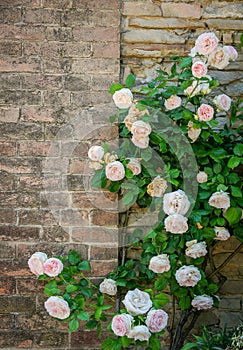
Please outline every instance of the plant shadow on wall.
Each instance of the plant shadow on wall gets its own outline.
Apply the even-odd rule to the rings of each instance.
[[[161,342],[167,337],[170,350],[189,348],[184,343],[200,313],[219,305],[218,292],[227,278],[220,271],[243,247],[242,209],[243,205],[242,186],[239,169],[243,162],[243,146],[240,142],[241,130],[236,127],[238,119],[242,119],[240,100],[232,101],[230,97],[220,92],[219,82],[208,75],[208,67],[223,69],[239,55],[232,46],[222,46],[214,33],[204,33],[198,37],[188,58],[175,57],[170,71],[159,70],[157,77],[139,90],[135,86],[135,78],[131,73],[126,80],[126,86],[114,83],[109,90],[118,109],[118,114],[110,117],[110,121],[119,125],[121,143],[117,150],[110,149],[108,144],[91,146],[88,153],[89,164],[95,171],[92,181],[92,186],[119,193],[120,202],[123,207],[120,249],[120,261],[116,270],[111,272],[100,285],[96,286],[87,277],[90,266],[89,261],[84,261],[76,251],[71,250],[68,256],[48,258],[45,253],[37,252],[31,256],[28,263],[31,271],[46,283],[44,293],[49,297],[45,303],[45,308],[50,315],[69,324],[69,332],[76,331],[81,324],[89,329],[97,328],[99,336],[106,327],[107,322],[111,337],[107,337],[101,345],[101,350],[113,350],[142,348],[148,350],[161,349]],[[127,231],[130,208],[133,204],[157,214],[155,226],[146,233],[137,228],[133,233]],[[239,245],[220,266],[216,266],[212,255],[215,247],[234,235],[239,241]],[[133,248],[140,249],[141,255],[138,260],[127,258],[127,251]],[[222,128],[218,126],[223,117],[226,122]],[[117,309],[114,315],[111,310],[115,304]],[[164,334],[167,328],[169,335]],[[135,94],[140,97],[136,101]]]

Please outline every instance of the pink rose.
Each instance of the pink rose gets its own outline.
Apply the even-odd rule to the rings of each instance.
[[[53,277],[57,276],[62,272],[63,268],[63,264],[59,259],[55,258],[51,258],[46,260],[43,266],[44,272],[47,275],[51,277]]]
[[[137,175],[141,173],[141,164],[134,158],[132,158],[128,161],[130,162],[126,165],[128,169],[130,169],[132,171],[133,175]]]
[[[50,296],[44,304],[45,308],[49,314],[51,316],[60,319],[65,319],[69,317],[70,313],[70,309],[68,303],[63,299],[56,296]]]
[[[182,101],[180,97],[176,95],[173,95],[165,101],[164,105],[167,110],[172,110],[177,108],[181,106],[181,103]]]
[[[230,61],[235,61],[238,57],[238,53],[236,49],[232,46],[224,46],[223,49],[227,51],[228,51]]]
[[[217,236],[213,239],[218,240],[224,241],[229,239],[230,238],[230,234],[228,230],[224,227],[219,227],[215,226],[214,229],[216,235]]]
[[[101,161],[104,155],[104,151],[103,147],[99,146],[93,146],[89,149],[88,153],[88,157],[93,161],[99,161],[97,162]]]
[[[142,325],[140,325],[132,328],[132,329],[127,335],[128,338],[132,338],[136,341],[137,340],[144,341],[148,341],[151,335],[151,334],[146,326]]]
[[[214,112],[214,108],[207,104],[203,104],[198,108],[197,113],[198,117],[200,121],[205,121],[205,122],[209,121],[213,118]]]
[[[222,47],[218,47],[210,54],[208,62],[213,68],[223,69],[228,66],[230,57],[227,49],[225,49]]]
[[[136,135],[137,136],[133,135],[133,138],[132,136],[131,140],[136,147],[143,149],[147,148],[149,145],[149,137],[145,137]]]
[[[177,281],[180,286],[190,287],[194,287],[198,282],[201,278],[201,276],[200,272],[197,267],[191,265],[189,266],[183,266],[176,271],[176,275],[175,276]]]
[[[201,78],[205,76],[206,76],[207,72],[207,67],[205,63],[200,61],[196,61],[198,62],[193,63],[192,68],[192,72],[193,76],[197,78]]]
[[[127,335],[127,334],[131,329],[133,318],[131,315],[127,314],[124,313],[124,314],[114,316],[112,320],[112,322],[111,327],[115,335],[120,336],[122,336]]]
[[[118,181],[123,179],[125,175],[125,171],[124,167],[122,163],[118,161],[114,161],[106,165],[106,176],[109,180],[114,181]]]
[[[212,32],[208,32],[210,33],[204,33],[199,36],[196,41],[195,44],[196,51],[200,54],[208,56],[217,46],[219,41],[215,34]]]
[[[133,95],[131,91],[127,88],[123,88],[118,91],[116,91],[113,95],[113,99],[116,106],[117,107],[120,109],[125,109],[129,108],[132,104],[133,100]]]
[[[131,129],[131,134],[132,132],[133,136],[146,137],[150,134],[152,130],[150,124],[147,123],[141,120],[140,120],[133,122]]]
[[[214,98],[214,102],[216,106],[219,111],[228,111],[230,109],[231,105],[231,98],[225,94],[220,94],[222,95],[219,95]]]
[[[39,252],[37,252],[33,254],[28,261],[28,265],[29,267],[31,272],[37,276],[37,277],[44,274],[44,269],[43,267],[44,263],[47,259],[47,255],[45,253]]]
[[[148,314],[145,322],[150,332],[154,333],[162,331],[167,325],[168,319],[168,315],[165,311],[161,310],[150,310]]]
[[[170,262],[167,254],[160,254],[160,255],[152,257],[149,264],[149,269],[156,273],[161,273],[166,272],[170,270]]]
[[[213,306],[213,298],[209,296],[205,295],[195,296],[191,303],[192,306],[198,310],[202,310],[209,309]]]

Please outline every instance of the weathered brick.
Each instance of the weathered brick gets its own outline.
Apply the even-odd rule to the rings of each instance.
[[[62,12],[57,10],[52,10],[46,9],[42,8],[44,9],[26,9],[24,13],[24,21],[25,23],[44,24],[60,24],[61,20],[61,16]]]
[[[8,259],[1,261],[1,276],[15,277],[32,276],[33,276],[28,267],[26,259],[20,259],[16,260],[8,258]]]
[[[35,207],[39,207],[40,205],[40,196],[38,192],[27,193],[25,192],[18,192],[14,191],[8,192],[4,191],[6,192],[0,192],[0,206],[4,208],[5,207],[12,208],[10,207],[17,208],[25,208],[29,207],[30,208]]]
[[[22,25],[15,25],[1,24],[0,27],[0,38],[7,39],[13,39],[34,40],[44,40],[44,38],[45,28],[40,26]]]
[[[34,173],[33,175],[20,175],[19,179],[18,188],[19,190],[26,191],[36,190],[37,191],[45,189],[49,191],[57,191],[62,189],[62,184],[61,177],[53,175],[38,176],[37,177]]]
[[[33,56],[52,57],[59,57],[61,53],[61,46],[60,44],[56,42],[52,43],[48,42],[25,42],[23,46],[23,54],[26,56]]]
[[[90,90],[90,85],[91,85],[89,76],[71,75],[69,75],[64,78],[64,89],[70,91],[79,91]]]
[[[100,338],[96,336],[96,332],[94,331],[78,331],[80,332],[76,332],[72,333],[71,338],[71,346],[75,348],[81,347],[79,348],[84,349],[100,349],[100,347],[105,338],[109,336],[107,332],[102,332],[102,334]]]
[[[73,0],[73,5],[71,5],[75,8],[79,8],[83,9],[88,8],[98,10],[102,8],[103,9],[109,10],[114,9],[119,9],[119,4],[120,6],[119,0],[109,0],[109,2],[108,2],[105,0],[99,0],[99,2],[98,2],[95,0]]]
[[[0,247],[0,258],[3,259],[14,259],[16,254],[16,249],[15,244],[11,243],[6,243],[1,242]]]
[[[11,56],[20,56],[21,54],[21,44],[20,42],[8,41],[0,41],[0,51],[2,55]]]
[[[90,192],[84,191],[86,192],[76,192],[72,194],[72,202],[74,207],[81,208],[91,208],[108,209],[113,208],[111,209],[116,210],[118,206],[117,197],[117,193],[106,192],[102,191],[98,192]]]
[[[53,348],[61,347],[63,348],[67,346],[68,346],[68,333],[59,332],[55,332],[41,333],[38,332],[35,336],[35,343],[38,347],[42,347],[44,348],[48,347],[48,349]]]
[[[4,295],[15,294],[16,288],[16,286],[15,279],[13,278],[0,277],[0,295]]]
[[[14,328],[14,315],[0,314],[0,329],[7,329],[5,330],[9,329]]]
[[[28,159],[14,158],[12,157],[8,159],[2,158],[0,161],[0,170],[7,171],[7,172],[20,174],[27,173],[35,173],[40,172],[41,164],[41,160],[36,158],[34,159]]]
[[[205,28],[205,24],[202,22],[194,21],[186,19],[178,18],[146,18],[133,17],[129,18],[129,27],[151,28],[170,28],[174,29],[181,28],[201,28],[199,27]]]
[[[48,105],[47,106],[51,105],[52,107],[55,106],[60,105],[64,107],[65,106],[69,106],[71,102],[70,92],[64,91],[66,92],[60,92],[44,91],[43,96],[44,101],[44,105]],[[52,126],[55,128],[55,125]],[[58,128],[59,130],[59,127]]]
[[[89,144],[90,143],[81,141],[82,142],[74,141],[63,141],[61,144],[61,156],[67,156],[74,157],[85,158],[86,159],[88,152],[89,148]]]
[[[17,218],[17,214],[15,210],[11,209],[0,209],[0,223],[3,224],[16,224]]]
[[[62,107],[52,108],[29,106],[23,106],[21,110],[21,116],[20,120],[23,121],[27,121],[32,122],[30,121],[39,122],[45,122],[49,123],[54,122],[59,118],[61,113],[62,113]]]
[[[45,73],[58,74],[62,74],[67,73],[71,71],[71,61],[67,58],[43,58],[43,68]]]
[[[19,117],[19,108],[7,107],[4,107],[0,108],[0,121],[3,122],[17,122]]]
[[[232,19],[242,18],[243,7],[242,3],[238,3],[234,1],[233,3],[230,3],[222,1],[223,2],[212,3],[207,6],[203,9],[203,18],[234,18]]]
[[[46,39],[52,41],[69,41],[73,39],[73,37],[72,28],[64,27],[47,27],[46,32]]]
[[[72,241],[77,242],[84,243],[82,244],[103,243],[115,243],[115,245],[118,241],[118,230],[113,228],[103,227],[80,227],[78,228],[72,228]]]
[[[13,90],[15,89],[19,89],[21,88],[20,83],[21,85],[21,78],[19,74],[5,73],[1,73],[0,78],[0,85],[2,89],[9,89]]]
[[[8,90],[2,91],[1,89],[0,94],[0,103],[3,104],[11,104],[15,105],[17,103],[23,105],[21,104],[40,105],[41,103],[41,95],[40,91],[34,91],[14,90]]]
[[[20,242],[29,241],[34,241],[39,240],[40,228],[36,227],[30,227],[10,226],[0,226],[0,237],[2,241],[22,241]]]
[[[33,274],[33,278],[16,278],[16,293],[20,295],[32,295],[30,294],[37,295],[43,295],[43,291],[45,284],[45,283],[43,280],[42,282],[37,279]],[[21,319],[25,319],[26,317],[26,315],[22,314],[24,315],[19,315],[20,320]],[[32,315],[31,318],[36,316]],[[29,316],[28,314],[28,319],[30,319]]]
[[[122,14],[125,16],[161,16],[161,11],[160,7],[156,4],[153,4],[149,2],[140,2],[142,1],[134,2],[129,1],[127,2],[123,2],[122,10]]]
[[[106,259],[106,260],[110,259],[110,260],[114,259],[118,259],[118,251],[117,246],[109,247],[111,246],[106,245],[105,247],[101,246],[91,246],[90,255],[91,260],[102,260]]]
[[[21,8],[13,7],[9,8],[5,7],[7,8],[2,8],[0,12],[0,23],[16,23],[21,21]]]
[[[22,225],[56,225],[57,223],[56,218],[55,218],[50,210],[19,210],[18,214],[19,216],[19,224]],[[57,213],[55,213],[55,216],[57,216]]]
[[[58,321],[51,317],[46,313],[44,314],[35,314],[31,315],[31,318],[29,315],[21,314],[17,315],[16,318],[16,329],[21,329],[42,330],[48,330],[57,328],[58,324]]]
[[[74,59],[73,62],[72,67],[72,71],[75,73],[89,74],[90,73],[97,74],[95,73],[99,72],[99,74],[117,74],[119,71],[119,65],[117,60],[106,58],[108,59],[102,58],[104,59],[89,59],[83,58],[85,59],[78,59],[80,60]]]
[[[41,125],[35,124],[5,123],[0,123],[0,134],[2,139],[7,139],[7,140],[11,139],[15,140],[19,139],[20,140],[38,140],[42,139],[43,134],[42,133],[42,129]]]
[[[10,349],[9,347],[28,348],[32,348],[34,335],[29,330],[27,331],[21,331],[12,330],[8,331],[1,331],[0,334],[0,344],[1,348],[5,348]]]
[[[198,4],[188,4],[181,2],[183,3],[178,3],[177,2],[176,7],[174,3],[162,3],[161,5],[163,17],[178,17],[191,18],[195,18],[199,19],[201,17],[202,13],[202,9],[200,5]]]
[[[94,75],[90,78],[92,79],[91,84],[92,90],[99,91],[103,90],[107,91],[109,90],[111,85],[119,80],[118,76],[114,75],[110,76],[104,75]],[[106,107],[108,110],[108,106],[107,104],[104,106],[104,110]],[[99,116],[103,111],[99,109]],[[107,116],[107,114],[105,115]],[[107,121],[107,117],[106,118]]]
[[[17,58],[7,57],[9,58],[1,59],[0,62],[0,71],[3,72],[39,72],[40,70],[40,64],[39,59],[33,58]]]
[[[86,189],[89,178],[85,177],[79,177],[79,175],[78,174],[83,173],[81,174],[88,175],[93,173],[93,172],[91,168],[89,168],[87,160],[84,161],[82,160],[75,159],[71,161],[70,171],[73,173],[68,178],[68,183],[70,187],[70,189],[77,190],[81,190]],[[77,174],[77,175],[73,175],[73,174]]]
[[[44,142],[26,141],[28,142],[23,141],[19,143],[19,155],[22,156],[47,156],[51,146],[51,156],[58,156],[59,152],[59,144],[54,142],[50,143],[51,142]]]
[[[120,24],[120,12],[116,10],[106,10],[100,9],[102,10],[97,10],[93,12],[93,17],[92,19],[96,26],[97,22],[98,23],[100,27],[106,27],[108,22],[111,29],[113,27],[117,28]]]
[[[107,261],[103,260],[104,261],[91,261],[91,271],[89,275],[92,276],[98,277],[100,276],[104,277],[105,276],[110,272],[114,270],[115,266],[117,265],[117,261],[115,260],[111,261]]]
[[[42,4],[40,3],[43,1],[39,0],[22,0],[22,6],[27,7],[32,7],[36,8],[41,7]]]
[[[68,228],[66,228],[66,230],[61,226],[53,226],[51,227],[43,227],[42,230],[42,238],[43,242],[54,242],[58,243],[63,242],[69,242],[70,236],[69,238]]]
[[[74,210],[68,209],[66,210],[61,210],[61,225],[80,226],[84,225],[88,226],[89,225],[89,221],[88,212],[84,210]]]
[[[63,44],[62,49],[62,53],[63,57],[91,57],[92,55],[92,46],[90,42],[81,42],[79,43],[67,42]]]
[[[95,42],[93,45],[93,57],[102,58],[119,58],[120,56],[120,48],[118,44],[119,43],[107,43]]]
[[[127,31],[123,35],[123,42],[126,43],[126,42],[130,43],[134,42],[141,43],[141,42],[146,43],[156,43],[177,44],[183,44],[185,43],[185,39],[183,37],[179,36],[174,33],[168,32],[164,30],[148,29],[150,30],[143,29],[139,30],[135,29]]]
[[[243,24],[242,20],[224,19],[207,19],[206,22],[207,26],[212,30],[216,30],[219,28],[224,28],[224,30],[235,30],[239,31],[243,30]]]
[[[79,175],[75,175],[71,174],[72,175],[67,175],[67,182],[68,190],[71,191],[80,191],[85,190],[86,186],[85,185],[87,181],[87,177],[83,175],[82,174],[81,176],[79,171]]]
[[[71,198],[70,194],[66,191],[67,192],[47,192],[41,193],[41,208],[49,208],[47,207],[56,208],[62,208],[64,209],[70,207],[71,199]]]
[[[16,155],[17,151],[16,142],[12,142],[0,141],[0,155],[3,156],[12,156]]]
[[[32,89],[47,90],[57,90],[61,89],[62,85],[62,77],[57,75],[52,75],[32,74],[21,74],[21,78],[22,86],[23,89],[29,89],[34,90]]]
[[[75,41],[86,41],[88,37],[90,41],[106,41],[117,42],[119,39],[119,32],[118,28],[102,27],[98,27],[98,26],[94,28],[86,27],[74,27],[73,32],[73,36]]]
[[[178,55],[179,54],[183,56],[190,51],[190,47],[184,44],[176,44],[172,45],[162,44],[142,44],[135,43],[137,44],[127,44],[127,45],[123,47],[122,52],[123,57],[143,57],[156,58],[156,57],[160,58],[162,57]]]
[[[72,8],[72,1],[74,0],[43,0],[43,7],[46,8],[56,8],[61,9]]]
[[[44,171],[45,169],[45,174],[64,174],[62,173],[66,174],[69,162],[69,158],[67,158],[61,157],[63,158],[57,157],[58,158],[51,157],[47,157],[46,159],[45,166]]]
[[[0,189],[1,191],[5,191],[12,190],[16,188],[17,181],[17,177],[14,175],[10,174],[7,172],[0,171]]]
[[[118,224],[118,214],[117,212],[98,210],[99,209],[95,210],[97,209],[91,211],[91,222],[93,225],[104,226],[117,226]]]
[[[91,93],[89,92],[83,92],[79,93],[73,92],[71,95],[71,103],[76,107],[86,107],[96,105],[94,104],[109,103],[111,98],[111,97],[108,91],[99,91]]]

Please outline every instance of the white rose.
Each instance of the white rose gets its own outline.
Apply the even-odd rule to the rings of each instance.
[[[108,152],[106,154],[105,152],[104,159],[104,160],[106,164],[116,161],[118,158],[119,157],[115,154],[112,154]]]
[[[198,282],[201,278],[201,276],[200,272],[197,267],[191,265],[189,266],[183,266],[176,271],[176,275],[175,276],[177,281],[180,286],[190,287],[194,287]]]
[[[132,328],[130,332],[128,332],[127,337],[129,338],[133,338],[136,342],[136,340],[143,341],[148,341],[151,335],[151,334],[146,326],[142,325],[138,326],[136,326]]]
[[[172,95],[171,97],[166,100],[165,101],[164,105],[167,110],[172,110],[177,108],[181,106],[181,103],[182,101],[180,97],[176,95]]]
[[[99,289],[101,293],[104,293],[110,295],[116,295],[117,291],[117,288],[116,281],[115,281],[112,279],[104,279],[104,281],[100,284]]]
[[[195,142],[199,136],[201,132],[201,128],[194,128],[194,125],[192,121],[189,121],[188,124],[188,137],[193,141],[191,142]]]
[[[170,270],[170,262],[167,254],[160,254],[162,255],[155,256],[151,258],[149,265],[149,269],[156,273],[162,273]]]
[[[150,134],[152,130],[150,124],[147,123],[141,120],[138,120],[133,123],[131,128],[131,132],[133,135],[134,136],[146,137]]]
[[[194,298],[191,303],[192,306],[198,310],[202,310],[209,309],[213,306],[213,298],[209,296],[204,295],[200,295],[195,297]]]
[[[128,291],[126,295],[124,300],[122,301],[126,308],[128,312],[132,315],[141,315],[146,313],[152,306],[152,302],[150,298],[150,295],[146,292],[140,291],[140,290],[136,288],[136,289],[132,291]]]
[[[147,148],[149,144],[149,137],[145,137],[137,135],[133,135],[133,138],[132,136],[131,140],[136,147],[143,149]]]
[[[117,91],[113,94],[113,99],[116,106],[120,109],[125,109],[129,108],[132,104],[133,99],[133,95],[131,91],[127,88],[122,88],[121,90]]]
[[[214,207],[224,209],[228,209],[230,206],[230,198],[227,193],[221,190],[221,191],[213,193],[211,197],[210,196],[208,204]]]
[[[129,114],[125,117],[124,122],[128,130],[131,131],[131,130],[133,123],[137,121],[137,118],[134,116],[130,116]]]
[[[229,239],[230,238],[230,234],[228,230],[224,227],[219,227],[215,226],[214,229],[216,235],[217,236],[213,239],[218,240],[224,241]]]
[[[216,96],[213,100],[216,106],[219,111],[228,111],[230,109],[231,105],[231,98],[225,94],[223,94]]]
[[[190,203],[187,196],[186,196],[185,192],[180,189],[179,190],[165,194],[163,198],[163,211],[168,215],[179,214],[184,215],[186,214],[190,207]]]
[[[187,248],[188,247],[185,252],[186,255],[195,259],[201,257],[205,256],[207,254],[206,243],[207,242],[198,242],[197,244],[197,240],[193,240],[186,243]]]
[[[94,161],[98,162],[101,161],[104,155],[104,151],[103,147],[99,146],[93,146],[89,149],[88,153],[88,157],[93,161]]]
[[[30,269],[30,271],[38,277],[39,276],[44,274],[44,263],[47,259],[47,255],[44,253],[40,252],[36,252],[30,257],[28,261],[28,265]]]
[[[147,188],[147,192],[150,196],[155,197],[162,197],[164,194],[167,187],[167,183],[166,180],[165,180],[159,176],[155,177],[157,178],[152,179],[154,180],[149,184],[148,184]]]
[[[230,58],[230,56],[228,50],[223,47],[218,46],[209,56],[209,63],[212,67],[220,69],[223,69],[228,66]]]
[[[109,180],[113,181],[117,181],[122,180],[125,176],[125,171],[124,167],[122,163],[118,161],[113,161],[115,162],[108,163],[105,170],[106,172],[106,176]]]
[[[207,182],[208,178],[207,172],[206,174],[204,171],[200,171],[197,175],[197,179],[198,183],[202,183]]]
[[[129,109],[128,114],[128,116],[132,117],[136,117],[137,121],[139,119],[146,114],[149,115],[149,111],[147,109],[141,110],[137,108],[137,104],[135,103],[133,103]]]
[[[132,158],[128,161],[130,162],[126,165],[128,169],[130,169],[132,171],[133,175],[137,175],[141,173],[141,165],[137,159],[133,158]]]
[[[169,215],[164,221],[165,229],[168,233],[169,232],[176,234],[180,234],[184,233],[188,230],[188,226],[187,221],[188,219],[180,214],[172,214],[174,215]]]
[[[224,46],[223,49],[227,51],[228,51],[229,56],[231,61],[235,61],[237,59],[238,55],[238,53],[236,49],[232,46]]]

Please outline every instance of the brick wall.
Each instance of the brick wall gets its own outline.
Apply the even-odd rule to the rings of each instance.
[[[82,252],[83,257],[91,259],[92,268],[91,277],[98,278],[113,268],[117,260],[117,230],[116,197],[108,192],[107,197],[107,205],[104,205],[100,193],[90,188],[89,181],[92,170],[86,165],[87,151],[92,143],[102,144],[104,140],[117,139],[117,129],[105,123],[113,108],[110,95],[107,91],[111,83],[119,80],[119,64],[120,50],[119,29],[120,17],[118,0],[18,0],[0,0],[0,165],[0,260],[0,348],[34,348],[57,349],[99,347],[97,337],[92,332],[87,335],[81,332],[71,336],[63,326],[47,315],[42,305],[46,298],[42,294],[42,286],[28,270],[27,261],[31,254],[37,251],[45,251],[49,257],[67,252],[72,247]]]

